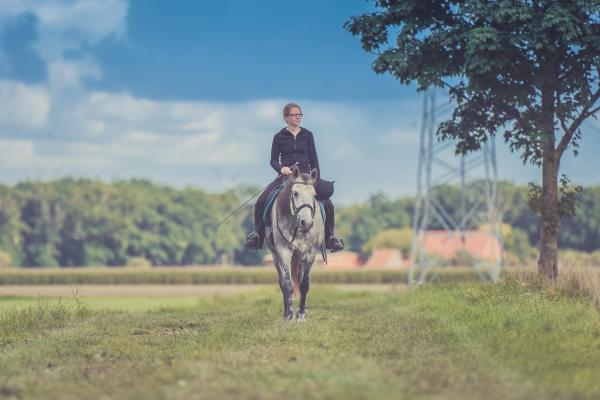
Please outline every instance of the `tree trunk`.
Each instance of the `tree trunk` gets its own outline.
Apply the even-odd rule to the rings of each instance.
[[[539,274],[546,277],[555,280],[558,274],[557,262],[559,226],[560,220],[559,213],[558,190],[558,173],[560,161],[557,157],[555,149],[554,114],[553,91],[549,90],[542,90],[542,109],[544,122],[543,124],[544,134],[542,169],[542,194],[540,247],[540,257],[538,263],[538,268]]]

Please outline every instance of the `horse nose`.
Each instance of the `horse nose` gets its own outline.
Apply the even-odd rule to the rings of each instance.
[[[302,230],[307,230],[311,228],[312,226],[312,221],[310,222],[305,221],[307,220],[301,220],[300,222]]]

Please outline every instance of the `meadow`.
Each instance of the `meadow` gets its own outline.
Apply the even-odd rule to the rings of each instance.
[[[439,284],[414,290],[394,290],[392,285],[386,291],[344,290],[324,284],[314,284],[310,292],[307,322],[287,322],[282,319],[281,300],[277,285],[243,293],[200,296],[83,298],[76,296],[60,298],[0,298],[0,397],[38,399],[111,398],[203,399],[264,398],[338,398],[353,399],[376,398],[442,398],[446,399],[515,398],[600,398],[600,317],[589,296],[566,293],[561,288],[536,285],[516,278],[507,278],[498,284],[466,283]]]

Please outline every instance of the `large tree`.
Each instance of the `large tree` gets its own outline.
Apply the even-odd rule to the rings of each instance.
[[[505,140],[513,151],[519,151],[524,161],[542,168],[542,187],[532,186],[532,204],[541,214],[539,272],[553,279],[557,276],[557,241],[561,216],[573,211],[574,190],[570,189],[566,177],[559,182],[560,160],[569,147],[576,153],[581,135],[581,123],[598,112],[600,52],[600,0],[542,1],[500,0],[496,1],[470,0],[457,1],[441,0],[378,0],[375,11],[351,18],[344,27],[361,38],[363,50],[377,54],[372,68],[378,73],[390,73],[405,85],[416,81],[419,90],[435,87],[445,87],[456,105],[451,119],[441,124],[437,134],[441,139],[457,139],[457,154],[477,150],[491,136],[503,131]]]

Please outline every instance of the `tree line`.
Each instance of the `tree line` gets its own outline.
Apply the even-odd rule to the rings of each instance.
[[[8,254],[13,265],[28,266],[83,266],[102,265],[113,266],[126,265],[142,260],[153,265],[176,265],[230,263],[255,263],[260,261],[259,257],[239,248],[249,222],[249,210],[244,210],[216,228],[219,221],[235,208],[248,189],[244,188],[213,194],[191,188],[180,190],[142,180],[119,181],[110,184],[92,180],[67,178],[49,182],[23,182],[12,187],[0,186],[0,250]]]
[[[0,263],[26,267],[39,266],[119,266],[143,262],[152,265],[229,264],[259,265],[265,253],[246,250],[243,246],[245,235],[253,228],[253,214],[251,205],[246,207],[219,226],[216,225],[255,191],[255,187],[241,187],[220,193],[210,193],[194,188],[177,189],[143,180],[117,181],[110,183],[87,179],[66,178],[49,182],[25,182],[10,186],[0,185]],[[415,201],[411,196],[393,199],[378,192],[362,202],[336,209],[337,233],[345,239],[347,249],[364,253],[370,239],[383,231],[411,227]],[[539,240],[540,217],[528,207],[529,188],[502,182],[499,186],[500,209],[504,222],[511,226],[512,240],[506,240],[507,249],[518,253],[524,242],[535,247]],[[561,247],[590,252],[600,249],[600,186],[585,188],[579,197],[576,215],[563,221],[559,242]],[[440,200],[451,215],[459,220],[460,189],[455,186],[437,187]]]

